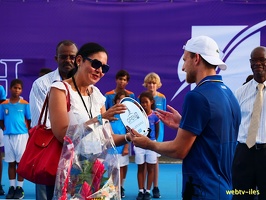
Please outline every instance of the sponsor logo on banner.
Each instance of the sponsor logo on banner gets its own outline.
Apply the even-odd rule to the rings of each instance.
[[[252,74],[249,61],[251,52],[255,47],[260,46],[261,42],[261,32],[262,28],[266,27],[266,19],[252,26],[192,26],[192,37],[203,35],[206,35],[214,39],[217,43],[220,49],[220,56],[227,65],[227,69],[225,71],[217,69],[217,74],[223,75],[223,81],[233,92],[244,83],[248,75]],[[185,79],[186,79],[186,73],[182,71],[183,61],[183,54],[179,61],[177,69],[177,74],[179,79],[182,84],[176,91],[171,100],[172,100],[185,88],[189,85],[191,90],[195,88],[196,84],[188,84]]]
[[[0,85],[2,85],[5,89],[7,95],[8,97],[8,82],[7,78],[11,79],[9,80],[17,79],[19,77],[18,74],[18,66],[24,61],[21,59],[0,59]],[[13,72],[15,73],[10,73]]]

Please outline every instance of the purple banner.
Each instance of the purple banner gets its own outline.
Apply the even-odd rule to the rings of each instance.
[[[200,2],[180,1],[168,2],[161,0],[135,2],[123,1],[84,1],[80,0],[64,1],[25,1],[0,1],[0,25],[1,29],[0,36],[0,83],[8,90],[11,79],[18,78],[24,80],[25,86],[22,96],[27,100],[32,83],[38,76],[39,70],[44,67],[55,69],[57,65],[54,59],[56,45],[59,41],[67,39],[75,41],[78,46],[91,41],[99,43],[105,47],[109,53],[108,63],[112,68],[97,85],[103,93],[115,88],[115,74],[120,69],[126,69],[131,75],[131,79],[128,85],[127,89],[134,91],[137,96],[145,89],[142,85],[145,75],[151,72],[159,73],[163,84],[159,91],[166,95],[168,103],[181,112],[184,95],[195,86],[185,84],[185,74],[181,69],[182,65],[183,45],[191,36],[202,35],[208,35],[216,40],[221,49],[221,55],[228,66],[227,70],[219,73],[223,75],[225,83],[234,91],[237,87],[241,86],[245,79],[251,72],[249,64],[249,56],[252,49],[260,45],[266,46],[266,4],[261,2],[243,1],[204,1]],[[165,140],[169,140],[175,137],[176,131],[166,128],[165,135]]]

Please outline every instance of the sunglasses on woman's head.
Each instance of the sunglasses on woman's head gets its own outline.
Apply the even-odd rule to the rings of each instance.
[[[89,61],[90,61],[91,65],[94,69],[99,69],[101,66],[102,70],[102,73],[107,73],[110,67],[108,67],[110,66],[106,64],[102,64],[102,62],[96,59],[91,59],[87,57],[83,58]]]

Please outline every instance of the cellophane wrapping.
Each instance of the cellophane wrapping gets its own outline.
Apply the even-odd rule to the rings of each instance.
[[[118,159],[111,133],[111,127],[109,122],[107,122],[102,125],[98,124],[98,125],[93,124],[88,126],[84,124],[69,126],[64,141],[61,157],[58,166],[53,199],[60,200],[74,199],[83,200],[115,200],[120,199],[120,185],[119,181],[120,179]]]

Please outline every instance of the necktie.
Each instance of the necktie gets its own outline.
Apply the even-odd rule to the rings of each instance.
[[[254,104],[253,109],[252,115],[251,117],[250,126],[248,132],[248,136],[246,142],[247,146],[250,148],[254,146],[256,142],[256,138],[259,126],[260,119],[262,107],[263,99],[263,94],[262,89],[263,91],[264,85],[261,83],[257,85],[258,90]]]

